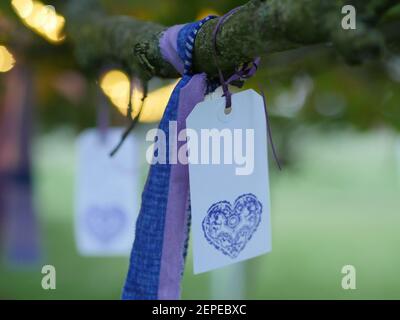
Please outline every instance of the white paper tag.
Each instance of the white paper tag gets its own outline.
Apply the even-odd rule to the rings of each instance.
[[[96,129],[90,129],[83,132],[77,139],[77,155],[75,221],[76,239],[78,250],[82,255],[97,256],[129,255],[133,242],[135,225],[139,207],[139,191],[140,167],[138,143],[133,135],[129,136],[122,147],[112,159],[109,154],[119,141],[124,128],[109,128],[104,136]]]
[[[230,114],[225,114],[225,99],[220,92],[206,97],[205,101],[198,104],[186,120],[188,141],[189,157],[190,191],[191,196],[194,272],[197,274],[251,258],[271,251],[270,208],[268,162],[267,153],[267,132],[263,101],[261,96],[253,90],[247,90],[232,95],[232,110]]]

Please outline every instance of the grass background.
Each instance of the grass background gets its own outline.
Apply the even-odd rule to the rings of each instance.
[[[183,299],[234,298],[265,299],[400,299],[400,257],[399,253],[400,233],[400,183],[399,179],[400,157],[396,158],[397,137],[390,132],[382,131],[361,134],[350,131],[325,133],[315,130],[304,130],[297,135],[295,143],[297,156],[293,161],[293,165],[279,173],[270,165],[272,171],[271,184],[273,250],[270,254],[214,272],[193,276],[190,253],[183,282]],[[35,197],[40,225],[43,255],[39,264],[32,266],[13,266],[3,259],[0,266],[0,298],[23,299],[119,299],[128,265],[128,258],[85,258],[78,255],[74,241],[73,220],[74,168],[75,154],[73,133],[63,130],[38,138],[35,147]],[[45,264],[55,265],[57,272],[57,290],[44,291],[41,287],[41,267]],[[341,286],[341,268],[348,264],[354,265],[357,272],[357,290],[343,290]]]

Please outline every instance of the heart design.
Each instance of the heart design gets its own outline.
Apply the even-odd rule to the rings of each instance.
[[[104,207],[92,206],[86,212],[85,221],[87,226],[89,230],[96,239],[103,243],[108,243],[121,233],[126,224],[126,214],[119,208],[115,206],[108,206]]]
[[[208,209],[207,214],[203,221],[202,225],[205,237],[209,243],[224,254],[232,258],[236,258],[250,240],[260,224],[262,211],[262,205],[255,195],[249,193],[239,196],[234,203],[233,210],[230,202],[226,201],[222,201],[214,204]]]

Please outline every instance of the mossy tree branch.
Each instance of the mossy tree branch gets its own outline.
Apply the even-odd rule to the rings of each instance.
[[[310,0],[251,0],[243,6],[241,10],[229,19],[223,26],[218,36],[219,62],[223,71],[230,74],[237,65],[252,60],[255,56],[282,51],[311,44],[324,43],[335,46],[348,62],[357,63],[369,57],[378,57],[385,49],[385,36],[377,26],[383,15],[391,8],[398,4],[398,0],[355,0],[351,1],[339,0],[324,1]],[[78,60],[84,67],[100,68],[105,65],[116,64],[144,79],[154,76],[169,78],[179,76],[173,67],[163,60],[158,45],[160,36],[166,27],[155,23],[147,22],[124,16],[108,16],[101,9],[97,0],[70,0],[65,12],[68,24],[68,35],[75,47]],[[195,67],[197,71],[203,71],[211,75],[216,75],[216,69],[212,59],[212,33],[217,20],[211,20],[202,28],[197,37],[195,51]],[[357,30],[342,30],[341,25],[342,14],[340,9],[346,4],[353,4],[357,10]],[[399,35],[394,41],[400,42]]]

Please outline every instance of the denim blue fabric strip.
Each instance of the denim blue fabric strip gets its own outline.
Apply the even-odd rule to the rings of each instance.
[[[162,250],[164,231],[164,224],[168,195],[168,191],[170,172],[170,167],[167,153],[167,164],[161,164],[157,163],[151,166],[150,170],[142,197],[141,209],[136,224],[136,230],[135,239],[130,260],[130,265],[122,297],[124,299],[157,299],[160,265]],[[191,79],[185,76],[177,85],[172,94],[158,129],[163,130],[166,134],[166,139],[167,143],[166,150],[169,150],[169,121],[176,120],[179,95],[180,89]]]
[[[122,296],[123,299],[158,299],[158,294],[160,267],[162,254],[164,231],[165,218],[168,199],[168,190],[171,170],[167,154],[167,164],[161,164],[157,163],[151,166],[143,194],[141,208],[136,225],[136,232],[135,239],[131,255],[129,269]],[[158,128],[165,132],[167,144],[166,150],[169,150],[169,121],[173,121],[177,119],[177,112],[179,101],[180,90],[191,80],[190,70],[185,68],[185,74],[174,90],[169,101],[162,119]],[[187,40],[196,33],[204,22],[203,21],[189,24],[183,27],[178,36],[178,53],[182,60],[186,61],[187,55],[186,48]]]

